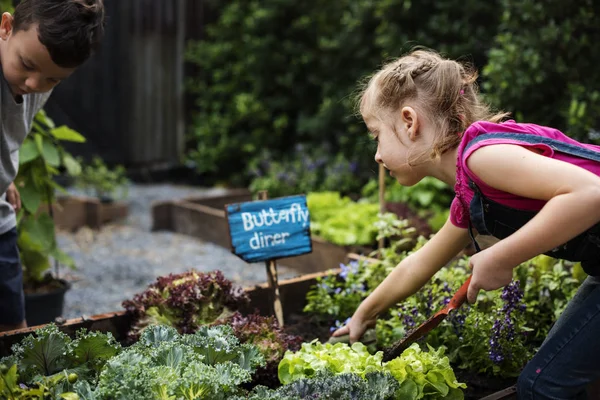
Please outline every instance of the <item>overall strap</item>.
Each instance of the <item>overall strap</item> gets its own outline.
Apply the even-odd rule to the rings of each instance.
[[[472,146],[482,141],[490,139],[511,139],[533,144],[545,144],[549,146],[554,150],[563,153],[595,161],[600,162],[600,152],[592,150],[573,144],[564,142],[550,138],[532,134],[491,132],[475,137],[464,147],[463,154]]]
[[[564,142],[550,138],[532,134],[497,132],[491,132],[476,137],[469,142],[465,147],[463,151],[463,156],[471,146],[483,141],[493,139],[510,139],[532,144],[546,144],[555,151],[595,161],[600,162],[600,152],[595,151],[573,144]],[[479,245],[475,239],[470,219],[468,229],[471,240],[478,252],[480,251]],[[479,190],[473,182],[470,182],[470,186],[474,191],[480,195]]]
[[[475,238],[473,231],[472,225],[470,219],[468,225],[468,230],[471,241],[474,246],[477,253],[481,251],[480,245],[478,243]]]

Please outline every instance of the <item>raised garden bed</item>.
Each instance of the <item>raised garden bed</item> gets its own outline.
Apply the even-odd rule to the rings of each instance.
[[[317,282],[317,278],[332,274],[340,273],[339,268],[329,271],[310,274],[280,282],[280,294],[282,301],[285,321],[288,332],[302,336],[305,342],[309,342],[313,338],[318,338],[323,341],[327,339],[329,332],[328,327],[320,325],[302,313],[305,302],[306,294],[311,286]],[[111,332],[118,341],[125,341],[127,333],[131,326],[131,317],[123,311],[119,311],[90,317],[67,320],[58,326],[61,331],[73,337],[76,331],[83,328],[93,331]],[[470,387],[466,394],[465,399],[480,399],[485,396],[503,389],[507,386],[506,381],[498,382],[488,382],[478,379],[476,375],[470,376],[461,376],[456,369],[459,380],[466,381]],[[250,306],[242,312],[251,312],[257,309],[264,315],[271,315],[272,302],[267,283],[245,289],[250,298]],[[40,327],[40,326],[0,333],[0,357],[9,355],[11,346],[19,342],[27,335]],[[517,397],[507,396],[495,398],[499,399],[513,399]],[[465,378],[474,379],[473,383]]]
[[[339,273],[339,269],[309,274],[280,282],[280,290],[286,326],[289,331],[302,336],[305,342],[313,338],[326,339],[329,333],[327,327],[321,326],[302,312],[305,302],[306,294],[311,286],[315,284],[318,278]],[[72,337],[79,328],[86,328],[92,331],[111,332],[118,341],[124,341],[131,326],[131,318],[123,311],[98,315],[86,318],[71,319],[59,324],[59,329]],[[482,378],[476,374],[454,369],[459,381],[466,382],[469,387],[465,392],[465,399],[516,399],[514,392],[502,390],[515,382],[510,379],[498,380]],[[272,302],[267,283],[244,289],[250,297],[250,305],[242,312],[251,312],[257,309],[264,315],[271,315]],[[39,327],[31,327],[0,334],[0,357],[10,354],[10,349],[13,344],[18,342]],[[589,398],[600,398],[600,382],[590,388]]]
[[[57,322],[61,331],[73,336],[78,329],[83,328],[94,331],[111,332],[118,341],[124,340],[129,329],[131,320],[124,310],[96,315],[66,320]],[[280,281],[280,294],[285,320],[297,321],[305,304],[304,299],[310,286],[316,283],[317,278],[326,275],[339,272],[339,268],[330,271],[307,274],[299,277]],[[251,312],[256,309],[263,315],[271,315],[272,302],[267,282],[245,289],[250,298],[250,304],[244,312]],[[5,332],[0,332],[0,358],[9,355],[13,344],[18,342],[41,326],[41,325]],[[308,334],[308,328],[303,334]]]
[[[232,190],[225,195],[205,197],[190,197],[175,201],[164,201],[155,203],[152,207],[153,224],[152,231],[165,230],[190,235],[226,248],[231,248],[229,229],[224,206],[228,204],[251,201],[252,197],[251,193],[245,189]],[[312,253],[296,257],[282,259],[278,262],[301,273],[310,273],[323,271],[325,267],[338,265],[346,260],[347,252],[356,250],[333,244],[312,235]]]
[[[57,228],[70,231],[75,231],[84,226],[94,229],[98,229],[105,224],[124,219],[128,216],[128,203],[121,201],[117,201],[105,203],[96,198],[81,196],[62,196],[57,198],[55,203],[52,209],[54,217],[54,221]]]

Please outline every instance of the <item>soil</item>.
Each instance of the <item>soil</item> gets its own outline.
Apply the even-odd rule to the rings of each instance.
[[[464,390],[465,400],[478,400],[484,397],[500,391],[509,387],[515,384],[517,378],[500,378],[485,376],[468,371],[455,368],[454,370],[459,382],[463,382],[467,384],[467,389]]]
[[[42,294],[54,292],[57,290],[63,289],[65,286],[65,282],[60,280],[55,279],[47,276],[43,281],[37,282],[24,282],[24,290],[25,294]]]
[[[326,342],[330,336],[330,324],[320,321],[313,316],[309,316],[298,314],[291,314],[285,322],[285,331],[290,334],[296,335],[302,337],[304,342],[309,342],[315,339],[319,339],[322,342]]]
[[[487,376],[456,368],[454,368],[455,374],[459,382],[463,382],[467,384],[467,389],[464,390],[465,400],[478,400],[512,386],[516,383],[516,378],[499,378]],[[285,332],[292,334],[297,335],[302,337],[304,342],[309,342],[316,338],[325,343],[330,338],[330,332],[329,328],[333,324],[321,322],[313,316],[297,314],[293,314],[286,319]]]
[[[430,237],[429,236],[432,232],[431,228],[428,223],[426,219],[421,217],[410,208],[407,204],[396,202],[387,202],[385,206],[387,211],[395,214],[401,219],[407,219],[412,227],[414,227],[419,235],[426,237]]]

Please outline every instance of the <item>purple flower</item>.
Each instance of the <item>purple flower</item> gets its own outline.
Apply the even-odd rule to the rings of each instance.
[[[515,336],[515,322],[516,314],[525,310],[522,300],[524,294],[519,285],[519,281],[514,281],[505,287],[500,297],[504,302],[502,309],[498,312],[498,316],[493,325],[491,332],[491,336],[489,340],[489,358],[494,364],[499,364],[506,359],[512,358],[511,350],[502,348],[502,342],[510,342],[514,340]]]
[[[406,326],[410,328],[414,327],[415,326],[415,322],[413,318],[409,315],[404,315],[404,319],[403,321]]]
[[[340,277],[345,281],[347,278],[351,270],[350,267],[342,263],[340,263],[341,272],[339,274]]]
[[[339,275],[344,281],[347,280],[349,274],[355,274],[358,270],[359,263],[356,261],[351,261],[350,263],[346,265],[342,263],[340,263],[340,267],[341,271]]]
[[[366,288],[364,284],[362,283],[354,283],[356,284],[352,284],[348,289],[347,287],[347,293],[354,293],[361,292],[365,292]]]
[[[330,327],[329,329],[330,333],[346,325],[351,321],[351,317],[348,317],[345,321],[341,322],[338,320],[335,321],[334,326]]]

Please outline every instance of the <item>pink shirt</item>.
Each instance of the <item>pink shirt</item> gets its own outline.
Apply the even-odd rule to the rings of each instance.
[[[512,139],[495,139],[483,140],[473,145],[463,155],[465,146],[474,138],[492,132],[498,132],[521,133],[547,137],[567,143],[574,144],[599,152],[600,146],[580,143],[572,139],[555,129],[538,125],[517,123],[511,120],[500,124],[482,121],[474,123],[465,131],[457,153],[457,169],[455,191],[455,197],[451,205],[450,214],[450,220],[456,227],[467,228],[470,217],[469,212],[469,206],[474,194],[473,190],[468,187],[469,178],[478,186],[484,196],[498,203],[517,209],[533,211],[538,211],[545,205],[545,201],[527,198],[494,189],[483,182],[467,167],[466,161],[472,153],[483,146],[497,144],[515,144],[525,147],[538,150],[542,155],[573,164],[579,166],[600,176],[600,163],[555,151],[548,145],[540,143],[536,144],[525,143]]]

